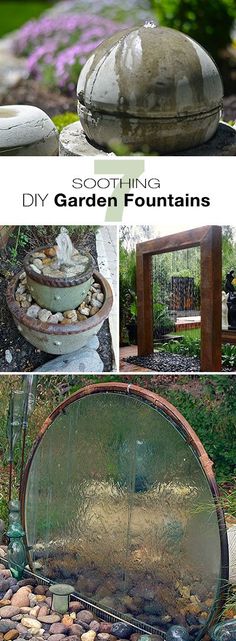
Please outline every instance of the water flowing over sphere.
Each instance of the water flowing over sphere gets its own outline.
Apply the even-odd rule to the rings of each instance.
[[[223,87],[217,67],[207,52],[196,42],[186,35],[173,29],[157,26],[152,22],[147,22],[143,27],[126,29],[117,33],[101,44],[90,57],[83,68],[79,77],[77,90],[78,100],[78,111],[86,136],[98,146],[110,148],[117,144],[129,145],[130,150],[154,149],[161,153],[169,153],[191,148],[208,141],[215,134],[221,116],[223,93]]]

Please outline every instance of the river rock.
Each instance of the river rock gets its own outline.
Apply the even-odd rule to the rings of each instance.
[[[97,295],[97,300],[101,302],[102,304],[104,301],[104,294],[101,292],[100,291]]]
[[[88,610],[81,610],[77,615],[77,621],[81,621],[86,623],[89,624],[90,624],[93,619],[93,613]],[[86,641],[86,639],[84,640]]]
[[[78,321],[77,320],[77,314],[75,309],[71,310],[69,310],[64,312],[64,317],[69,319],[73,321],[74,322]]]
[[[40,621],[42,623],[48,624],[52,624],[55,623],[60,622],[60,616],[56,614],[48,614],[50,615],[42,616],[38,616],[38,621]]]
[[[17,629],[11,629],[13,630],[9,630],[4,636],[4,640],[7,641],[12,641],[18,637],[19,635],[19,633]]]
[[[22,618],[21,623],[21,624],[27,628],[36,628],[39,630],[41,627],[41,623],[37,620],[33,618],[25,616],[25,617]]]
[[[94,641],[96,637],[96,632],[92,630],[88,630],[90,631],[84,633],[81,637],[81,641]]]
[[[52,315],[52,314],[49,310],[45,309],[40,309],[39,313],[38,314],[38,319],[42,322],[47,322]]]
[[[92,631],[93,629],[96,633],[99,632],[100,628],[100,623],[98,621],[94,620],[93,619],[89,625],[89,627]]]
[[[43,617],[47,616],[49,612],[49,607],[46,605],[42,605],[44,606],[40,606],[40,610],[38,616]]]
[[[31,264],[31,268],[35,273],[40,274],[41,274],[41,270],[36,266],[33,264]]]
[[[128,639],[132,633],[133,632],[133,628],[128,624],[121,622],[117,622],[112,625],[111,632],[112,635],[119,639]]]
[[[64,318],[62,313],[60,312],[56,312],[58,313],[53,314],[49,317],[47,322],[50,323],[58,323],[62,321],[63,319]]]
[[[77,612],[84,609],[84,605],[79,601],[71,601],[69,606],[69,610],[71,610],[75,612]]]
[[[41,270],[43,266],[42,260],[39,258],[34,258],[33,263],[32,262],[31,266],[33,265],[39,269],[41,272]]]
[[[75,635],[80,637],[84,632],[84,628],[80,625],[76,623],[72,623],[74,624],[70,627],[68,632],[69,636]],[[68,631],[68,628],[67,629]]]
[[[52,624],[49,630],[49,633],[52,635],[62,634],[63,635],[67,633],[68,629],[66,625],[62,623],[59,622],[57,623]]]
[[[71,614],[64,614],[62,618],[61,622],[67,629],[73,625],[74,621],[75,617],[76,619],[76,614],[72,612]]]
[[[17,629],[17,625],[10,619],[1,619],[0,622],[0,633],[4,633],[4,634],[10,630],[11,629]]]
[[[10,587],[4,595],[3,600],[8,601],[6,600],[11,600],[13,593],[13,591]]]
[[[18,629],[19,635],[20,633],[23,637],[27,632],[28,634],[28,628],[26,628],[26,627],[21,624],[23,623],[18,623],[16,627],[17,631]]]
[[[12,606],[15,606],[20,608],[23,607],[28,607],[29,605],[29,594],[32,590],[31,586],[24,586],[19,589],[13,596],[11,602]]]
[[[66,637],[66,635],[61,633],[59,635],[59,633],[57,634],[49,634],[48,639],[51,641],[63,641]]]
[[[10,618],[10,619],[14,616],[20,614],[20,608],[12,605],[9,606],[1,607],[0,610],[0,617],[5,618]]]
[[[39,305],[35,304],[32,304],[28,309],[26,313],[27,316],[31,318],[36,319],[40,310],[41,309]]]
[[[37,585],[34,590],[34,593],[37,595],[46,595],[44,594],[48,591],[48,587],[44,585]]]
[[[103,621],[101,621],[100,626],[100,633],[102,633],[102,632],[110,634],[111,632],[112,627],[112,623],[107,622]]]
[[[77,641],[81,638],[79,636],[75,635],[70,635],[69,638],[70,641]]]
[[[110,637],[110,634],[108,633],[103,632],[102,634],[101,632],[97,634],[97,637],[99,641],[108,641]]]
[[[36,619],[38,615],[40,610],[40,606],[36,605],[36,606],[33,607],[35,608],[31,608],[29,614],[29,615],[35,617]]]

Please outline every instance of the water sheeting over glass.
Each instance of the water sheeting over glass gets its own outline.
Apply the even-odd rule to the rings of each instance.
[[[208,481],[195,453],[182,432],[168,416],[150,404],[130,394],[107,392],[100,392],[75,400],[58,414],[44,434],[33,456],[27,479],[25,499],[25,526],[28,544],[32,546],[34,559],[41,561],[43,575],[51,579],[71,583],[82,596],[104,608],[111,608],[123,618],[132,617],[137,621],[165,630],[174,622],[188,626],[196,635],[206,621],[217,598],[221,571],[219,530],[214,502]]]
[[[193,248],[159,254],[152,257],[152,279],[153,301],[153,317],[154,339],[162,339],[166,334],[193,329],[199,329],[200,325],[200,247],[191,247]]]

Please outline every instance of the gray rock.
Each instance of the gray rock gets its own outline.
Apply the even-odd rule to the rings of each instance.
[[[4,593],[3,600],[10,600],[13,594],[13,591],[10,587],[5,594]]]
[[[48,639],[51,641],[63,641],[61,640],[65,639],[65,636],[67,635],[61,634],[53,634],[48,637]]]
[[[53,623],[50,628],[48,632],[52,635],[58,635],[62,634],[62,635],[66,634],[68,629],[67,626],[62,623],[58,622],[59,623]]]
[[[128,639],[133,632],[133,627],[128,624],[121,622],[117,622],[112,625],[111,632],[111,634],[118,638],[119,639]]]
[[[88,341],[86,347],[91,349],[96,350],[99,348],[99,340],[97,336],[98,335],[93,335]]]
[[[42,371],[51,372],[71,372],[98,372],[98,373],[103,371],[103,363],[100,357],[94,349],[91,349],[86,346],[70,354],[61,356],[53,359],[39,368],[34,371],[39,372],[44,372]]]
[[[73,123],[64,128],[61,133],[59,139],[59,156],[97,156],[114,157],[114,153],[107,153],[91,144],[86,137],[81,125],[80,121]]]
[[[42,322],[48,322],[49,318],[53,315],[52,314],[49,310],[45,309],[41,309],[38,314],[38,319]]]
[[[14,616],[20,614],[20,609],[17,607],[13,607],[15,606],[7,605],[9,606],[4,606],[0,608],[0,617],[5,618],[10,618],[10,619]]]
[[[78,637],[80,637],[84,632],[84,628],[80,625],[76,623],[69,627],[69,636],[76,635]]]
[[[60,616],[56,614],[52,614],[50,615],[42,616],[38,616],[38,621],[39,621],[44,624],[51,624],[60,622]]]
[[[90,624],[93,619],[93,613],[88,610],[81,610],[77,615],[77,621],[86,622],[84,623]]]
[[[13,357],[11,352],[8,348],[6,351],[5,349],[5,360],[8,364],[12,364],[11,363],[13,359]]]
[[[4,618],[0,620],[0,633],[4,633],[4,634],[10,630],[13,629],[17,628],[16,624],[10,619],[4,619]]]
[[[39,305],[35,304],[32,304],[27,310],[26,315],[31,318],[36,319],[40,310],[41,309]]]

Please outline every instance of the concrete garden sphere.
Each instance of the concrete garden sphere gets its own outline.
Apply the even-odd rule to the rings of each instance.
[[[140,150],[146,147],[165,154],[191,148],[207,141],[214,135],[218,126],[222,110],[223,88],[220,76],[215,63],[204,49],[196,42],[182,33],[172,29],[159,27],[150,22],[139,28],[127,29],[116,34],[101,44],[89,58],[82,70],[78,82],[78,111],[86,136],[98,146],[108,148],[120,143],[128,145],[131,150]]]
[[[51,156],[58,155],[58,134],[54,124],[47,114],[37,107],[25,105],[0,106],[0,154],[16,156]]]

